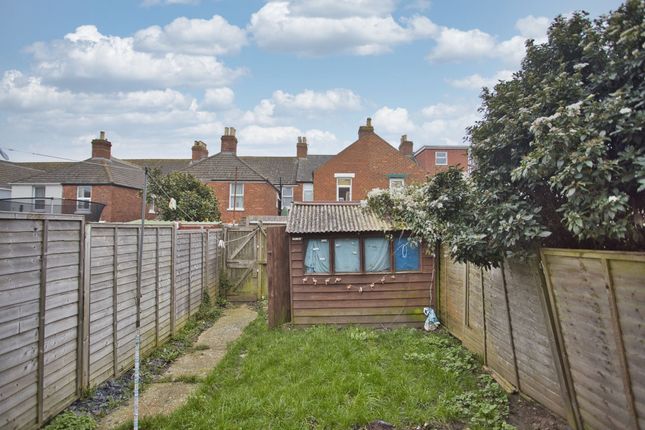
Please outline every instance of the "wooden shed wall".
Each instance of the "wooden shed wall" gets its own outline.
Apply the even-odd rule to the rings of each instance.
[[[304,253],[305,239],[301,236],[291,236],[289,243],[292,323],[299,325],[330,324],[342,325],[346,324],[382,327],[408,326],[421,327],[425,318],[422,308],[430,305],[433,299],[433,258],[421,250],[421,271],[412,273],[373,274],[367,273],[332,275],[313,275],[304,273]],[[336,277],[341,278],[341,282],[335,283]],[[313,285],[313,279],[317,279],[317,284]],[[330,279],[329,284],[325,284],[326,279]],[[369,287],[373,282],[375,287]]]

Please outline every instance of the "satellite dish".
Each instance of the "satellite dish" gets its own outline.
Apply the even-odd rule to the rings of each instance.
[[[6,160],[9,160],[9,156],[6,153],[1,147],[0,150],[0,156]]]

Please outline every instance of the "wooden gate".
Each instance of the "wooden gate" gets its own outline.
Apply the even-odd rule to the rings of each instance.
[[[228,293],[227,299],[234,302],[263,300],[267,297],[268,291],[266,268],[267,259],[266,248],[266,232],[261,226],[246,227],[240,226],[226,229],[226,270],[232,286]]]
[[[291,321],[290,291],[289,252],[289,237],[284,226],[279,227],[271,227],[267,228],[267,250],[268,262],[267,267],[269,296],[268,311],[268,325],[272,328]]]

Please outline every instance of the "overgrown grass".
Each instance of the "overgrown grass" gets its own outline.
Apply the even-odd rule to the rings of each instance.
[[[462,422],[473,429],[507,429],[508,402],[501,388],[487,376],[479,374],[477,361],[451,337],[443,333],[429,334],[414,329],[402,329],[385,331],[351,328],[314,327],[309,329],[268,330],[264,318],[260,317],[247,328],[244,334],[230,349],[224,359],[202,384],[199,390],[184,406],[168,417],[153,417],[142,420],[142,429],[354,429],[380,419],[404,429],[430,422],[441,423]]]

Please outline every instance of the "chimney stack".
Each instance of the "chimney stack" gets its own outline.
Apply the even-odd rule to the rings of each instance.
[[[233,127],[225,127],[225,131],[221,138],[221,152],[226,152],[236,154],[237,146],[236,129]]]
[[[194,141],[194,144],[191,149],[192,149],[192,162],[196,162],[208,157],[208,151],[207,146],[204,142],[197,140],[198,141]]]
[[[98,139],[94,139],[91,141],[92,149],[92,158],[98,158],[111,159],[111,148],[112,144],[106,138],[105,131],[100,131],[100,135]]]
[[[302,136],[298,136],[297,149],[297,158],[307,158],[308,150],[308,146],[307,142],[306,137]]]
[[[358,134],[359,139],[369,134],[373,134],[374,133],[374,129],[371,122],[371,118],[368,117],[366,121],[366,125],[363,125],[359,127]]]
[[[410,140],[408,140],[407,135],[402,135],[399,147],[399,150],[404,156],[411,157],[413,156],[413,142]]]

